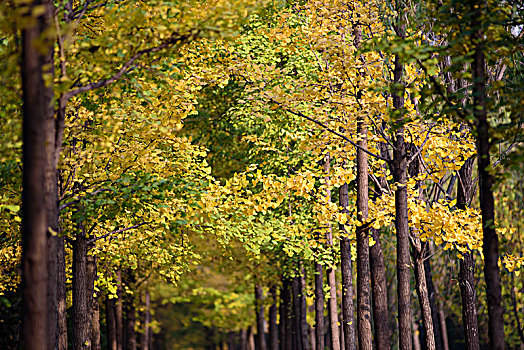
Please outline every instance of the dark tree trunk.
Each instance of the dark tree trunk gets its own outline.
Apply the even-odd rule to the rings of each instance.
[[[49,169],[49,158],[53,156],[54,146],[47,141],[54,135],[53,90],[52,85],[46,86],[43,78],[44,74],[53,74],[52,70],[44,72],[45,65],[53,62],[53,43],[47,39],[45,50],[35,47],[52,24],[53,4],[51,0],[35,0],[24,6],[29,14],[34,13],[36,9],[41,7],[45,9],[37,18],[26,19],[28,24],[22,31],[22,47],[21,70],[23,101],[23,146],[22,159],[23,165],[22,188],[22,297],[22,336],[24,349],[44,349],[48,346],[55,346],[56,338],[56,262],[48,260],[48,244],[52,250],[56,243],[48,241],[48,227],[53,223],[48,221],[47,206],[49,202],[46,183],[46,175],[54,169]],[[53,255],[52,260],[57,258]]]
[[[499,240],[495,228],[495,208],[493,192],[493,176],[489,170],[491,166],[490,155],[490,125],[487,117],[486,102],[486,83],[484,49],[484,34],[482,30],[482,19],[485,15],[485,2],[478,0],[470,0],[472,21],[471,26],[473,31],[472,38],[474,45],[474,56],[471,64],[473,84],[472,92],[473,96],[473,112],[476,119],[478,172],[479,176],[479,199],[482,216],[483,236],[484,271],[487,298],[489,322],[488,330],[490,341],[490,350],[504,350],[505,346],[502,296],[500,274],[498,263],[499,253]]]
[[[92,349],[95,350],[101,350],[101,346],[100,323],[100,317],[99,302],[98,297],[94,298],[93,299],[93,305],[92,328]]]
[[[284,336],[281,342],[283,350],[293,350],[293,333],[292,310],[292,293],[289,279],[286,277],[284,277],[283,282],[283,294],[282,298],[283,306],[283,320],[280,322],[284,322]]]
[[[65,240],[63,236],[59,236],[57,240],[57,329],[58,337],[57,342],[58,350],[67,350],[68,341],[67,340],[67,305],[66,296],[67,298],[66,289],[66,273],[65,250]]]
[[[272,285],[270,289],[270,295],[272,300],[272,304],[269,309],[269,350],[279,350],[279,340],[277,320],[277,311],[278,313],[277,304],[277,289],[276,285]]]
[[[355,335],[354,310],[353,299],[353,281],[352,270],[351,251],[350,240],[344,227],[341,223],[340,228],[342,235],[340,242],[341,258],[342,290],[342,328],[344,336],[344,344],[345,350],[356,350]],[[348,184],[343,184],[339,190],[339,203],[344,213],[348,212],[349,203],[348,194]]]
[[[106,334],[107,350],[117,350],[116,330],[115,315],[115,300],[108,297],[106,297]]]
[[[240,336],[241,340],[241,350],[247,350],[248,348],[248,332],[246,329],[242,329],[241,332]]]
[[[475,266],[472,252],[466,252],[460,262],[459,283],[462,301],[462,312],[465,340],[467,350],[480,350],[478,327],[476,303],[476,296],[474,274]],[[463,165],[459,171],[459,178],[457,192],[457,210],[465,210],[472,196],[472,182],[473,158],[469,158]]]
[[[375,244],[370,247],[370,258],[371,280],[373,294],[373,314],[375,338],[375,345],[377,350],[388,350],[391,348],[390,343],[390,330],[388,320],[387,288],[386,281],[386,273],[383,252],[381,246],[379,230],[371,229],[372,234]]]
[[[306,281],[304,268],[301,262],[300,264],[299,290],[300,314],[300,329],[303,347],[304,350],[310,350],[311,348],[309,342],[308,332],[309,330],[309,326],[307,322],[307,312],[306,289]]]
[[[124,306],[125,306],[126,321],[125,336],[125,350],[136,350],[136,345],[137,345],[135,328],[136,316],[136,312],[134,296],[131,294],[127,294],[125,300]],[[133,286],[135,281],[134,271],[128,270],[126,274],[126,281],[128,282],[128,286]]]
[[[324,302],[323,279],[323,268],[321,264],[317,263],[315,265],[316,269],[315,278],[315,338],[316,350],[325,350],[324,333]]]
[[[94,277],[90,275],[90,259],[88,255],[89,246],[88,239],[85,235],[85,231],[80,224],[80,231],[73,243],[73,296],[72,335],[72,344],[74,349],[92,349],[92,308],[94,287],[93,285]]]
[[[117,298],[115,301],[115,320],[116,332],[117,346],[117,350],[123,350],[124,346],[123,327],[123,301],[122,286],[122,282],[121,269],[117,269]]]
[[[293,312],[293,335],[294,339],[293,342],[294,344],[293,349],[302,349],[303,347],[301,333],[301,304],[299,299],[300,297],[300,287],[299,276],[294,276],[292,280]]]
[[[278,326],[279,330],[279,337],[280,341],[279,344],[279,348],[280,350],[284,350],[285,346],[286,330],[285,313],[286,315],[285,308],[285,285],[284,276],[282,279],[282,287],[280,290],[280,297],[279,310],[280,322]]]
[[[267,350],[266,343],[265,333],[264,304],[263,306],[264,300],[262,287],[258,284],[255,284],[255,304],[257,327],[257,340],[258,350]]]

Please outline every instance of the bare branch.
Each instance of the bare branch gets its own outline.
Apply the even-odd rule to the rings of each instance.
[[[143,222],[139,224],[124,228],[114,231],[108,233],[98,237],[95,237],[89,240],[88,243],[90,244],[95,242],[101,239],[124,232],[130,230],[135,229],[142,226],[149,224],[148,222]]]

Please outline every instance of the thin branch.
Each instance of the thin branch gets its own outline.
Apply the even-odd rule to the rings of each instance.
[[[139,224],[124,228],[114,231],[108,233],[98,237],[94,237],[94,238],[89,240],[88,243],[90,244],[95,242],[101,239],[103,239],[109,236],[115,235],[129,230],[135,229],[144,225],[150,224],[147,222],[143,222]]]
[[[433,126],[431,126],[426,135],[425,139],[422,144],[421,144],[417,151],[407,162],[408,167],[410,163],[420,155],[423,149],[429,138],[431,131],[436,125],[435,123]]]
[[[76,88],[67,92],[64,96],[67,101],[78,94],[89,91],[109,85],[117,81],[125,74],[134,69],[132,66],[134,62],[143,56],[148,54],[157,52],[175,44],[185,42],[197,36],[200,31],[195,31],[190,34],[178,35],[174,35],[157,46],[141,50],[135,54],[120,68],[118,72],[108,79],[105,79]]]
[[[361,147],[351,140],[342,134],[332,129],[328,126],[319,121],[316,120],[300,112],[296,112],[288,108],[284,108],[284,110],[292,114],[306,119],[320,126],[329,132],[341,138],[355,147],[361,150],[371,156],[384,161],[388,163],[392,161],[368,151],[367,149]],[[272,101],[280,105],[280,102]]]

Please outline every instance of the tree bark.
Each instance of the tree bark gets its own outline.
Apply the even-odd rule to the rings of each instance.
[[[489,320],[488,325],[488,330],[490,341],[490,350],[504,350],[505,346],[502,296],[500,274],[498,263],[499,253],[499,240],[495,228],[495,207],[493,192],[493,176],[489,170],[491,166],[490,155],[490,125],[487,117],[486,100],[486,82],[484,48],[484,37],[482,20],[485,15],[485,2],[480,0],[469,1],[472,21],[471,26],[473,31],[472,38],[474,56],[471,64],[473,85],[472,89],[473,101],[472,109],[476,120],[478,173],[479,179],[479,198],[482,216],[483,236],[484,272],[485,277]]]
[[[315,277],[315,340],[316,350],[325,350],[324,333],[324,302],[323,279],[323,268],[321,264],[317,263],[315,265],[316,270]]]
[[[66,311],[67,307],[66,274],[65,249],[65,239],[63,236],[59,236],[57,240],[57,295],[57,331],[58,335],[57,344],[58,350],[67,350],[68,343],[67,338],[67,313]]]
[[[116,332],[117,346],[117,350],[122,350],[124,346],[123,327],[123,303],[122,284],[121,269],[117,269],[117,298],[115,301],[115,320]]]
[[[74,349],[92,349],[92,308],[94,287],[92,283],[94,278],[90,276],[90,264],[88,254],[88,239],[85,235],[85,231],[82,225],[79,225],[80,231],[73,243],[73,294],[72,337],[72,344]]]
[[[283,279],[283,289],[282,293],[283,311],[283,318],[280,322],[284,322],[284,328],[283,339],[281,339],[281,345],[283,350],[291,350],[293,349],[292,314],[292,291],[291,291],[289,278],[285,277]]]
[[[255,304],[257,327],[257,340],[258,350],[266,350],[267,348],[266,346],[265,329],[264,308],[263,303],[263,292],[262,288],[259,284],[255,284]]]
[[[304,350],[310,350],[311,348],[309,343],[309,339],[308,335],[309,325],[307,321],[307,311],[306,288],[307,288],[306,283],[305,272],[302,263],[300,263],[299,291],[300,313],[300,329],[303,347]]]
[[[115,303],[114,299],[109,299],[109,297],[106,297],[106,341],[108,350],[117,350],[116,328],[115,319]]]
[[[462,303],[462,312],[465,341],[467,350],[480,350],[478,327],[476,303],[476,296],[474,274],[475,266],[472,252],[466,252],[460,260],[459,284],[461,293]],[[465,210],[471,198],[472,192],[472,182],[473,158],[469,158],[463,165],[459,171],[459,179],[457,191],[457,210]]]
[[[403,114],[404,112],[404,69],[402,60],[397,53],[394,63],[393,106],[396,113],[399,113],[395,133],[393,155],[393,175],[398,188],[395,191],[395,224],[397,236],[397,281],[399,336],[399,346],[400,350],[412,350],[411,325],[412,321],[410,291],[410,267],[409,236],[409,224],[407,198],[407,159],[406,144],[404,138]],[[398,1],[396,11],[398,15],[397,32],[400,38],[404,38],[405,34],[405,26],[402,13],[404,9],[402,3]]]
[[[355,335],[354,313],[353,296],[353,281],[352,270],[351,251],[350,240],[344,226],[341,223],[340,228],[342,235],[340,242],[341,258],[342,290],[342,331],[344,335],[344,344],[345,350],[356,350]],[[343,213],[347,214],[349,205],[348,190],[348,184],[343,184],[339,189],[339,203],[342,209]]]
[[[450,350],[449,345],[447,329],[446,323],[446,319],[442,305],[439,305],[438,308],[439,319],[442,337],[442,341],[444,350]]]
[[[357,153],[357,220],[363,224],[358,226],[356,234],[357,240],[357,299],[358,321],[358,339],[359,349],[368,350],[372,350],[371,311],[370,288],[369,236],[369,228],[366,223],[368,216],[368,159],[367,154],[363,150],[367,149],[367,125],[361,120],[358,121],[358,132],[359,137]]]
[[[99,302],[98,297],[94,297],[96,298],[93,298],[93,305],[92,328],[92,349],[95,350],[101,350],[100,323],[100,317]]]
[[[340,350],[340,341],[337,314],[338,316],[337,305],[336,286],[335,271],[332,267],[328,267],[326,271],[330,293],[329,304],[329,319],[331,339],[331,344],[332,350]],[[330,162],[330,157],[328,153],[325,159],[324,166],[324,170],[326,174],[326,184],[330,183],[329,182]],[[326,232],[326,236],[329,247],[333,247],[332,231],[330,225]],[[329,186],[326,189],[326,197],[328,202],[331,202],[331,190]]]
[[[426,282],[426,276],[424,268],[424,252],[419,239],[417,237],[413,237],[413,242],[416,286],[423,323],[425,331],[425,346],[427,350],[435,350],[435,340],[433,328],[433,322],[428,292]]]
[[[379,230],[375,229],[371,230],[375,244],[370,247],[370,264],[373,304],[373,315],[375,338],[375,345],[377,350],[388,350],[391,348],[390,343],[390,330],[388,320],[387,288],[386,281],[386,273],[383,252],[381,246]]]
[[[52,267],[48,272],[48,226],[47,205],[49,201],[47,196],[46,175],[49,171],[49,158],[53,153],[53,144],[47,142],[50,135],[54,135],[53,93],[52,85],[45,85],[44,74],[53,74],[52,70],[44,72],[46,63],[53,63],[53,45],[47,38],[44,50],[36,48],[36,43],[44,37],[45,33],[51,25],[53,3],[49,0],[35,0],[27,5],[22,5],[30,16],[38,7],[46,9],[36,18],[25,18],[29,24],[22,31],[22,46],[21,71],[23,102],[23,139],[22,160],[23,164],[22,187],[22,300],[22,336],[24,349],[44,349],[55,342],[56,316],[56,309],[49,313],[51,306],[56,305],[56,274]],[[49,300],[54,296],[55,300]]]
[[[270,295],[272,300],[272,304],[269,309],[269,350],[279,350],[279,340],[277,320],[277,289],[276,285],[272,285],[270,289]]]
[[[431,310],[435,340],[435,346],[437,350],[450,350],[447,348],[445,349],[443,337],[440,324],[439,319],[436,296],[437,292],[433,280],[431,266],[429,258],[433,250],[431,247],[431,242],[429,242],[428,247],[425,251],[426,251],[424,259],[424,266],[425,276]]]
[[[136,312],[134,296],[131,294],[127,294],[125,300],[124,306],[125,306],[126,319],[125,340],[125,350],[136,350],[136,335],[135,328],[136,316]],[[135,281],[134,271],[128,270],[126,274],[128,286],[133,286]]]

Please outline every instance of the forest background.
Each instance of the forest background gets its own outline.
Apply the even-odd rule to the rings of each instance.
[[[38,349],[334,349],[522,349],[524,345],[524,284],[521,273],[524,263],[523,113],[522,74],[523,4],[519,1],[358,1],[212,0],[208,1],[10,0],[0,3],[0,126],[3,138],[0,148],[0,349]]]

